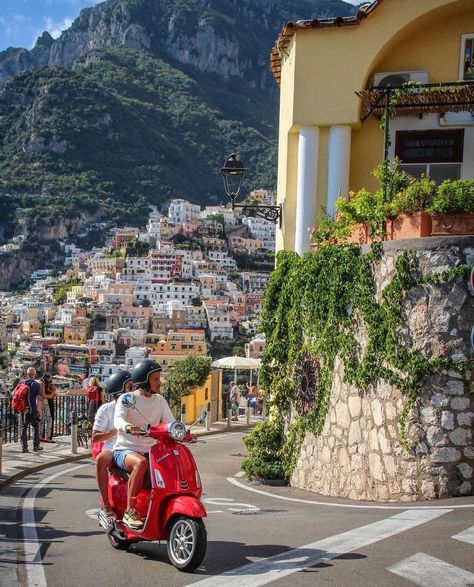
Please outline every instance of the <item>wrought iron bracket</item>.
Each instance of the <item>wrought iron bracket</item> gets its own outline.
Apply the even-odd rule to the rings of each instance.
[[[241,209],[244,216],[255,217],[259,217],[272,222],[279,225],[280,229],[282,225],[282,208],[281,204],[276,206],[235,204],[232,201],[232,209]]]

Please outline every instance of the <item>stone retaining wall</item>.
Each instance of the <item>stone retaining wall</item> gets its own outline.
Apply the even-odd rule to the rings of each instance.
[[[467,372],[468,384],[455,371],[443,372],[429,379],[423,387],[420,405],[408,415],[407,426],[411,451],[404,450],[397,422],[407,401],[400,390],[381,379],[375,387],[362,391],[343,382],[343,363],[337,359],[329,408],[325,425],[319,438],[307,433],[291,482],[293,486],[328,495],[361,500],[412,501],[473,494],[474,451],[472,437],[474,410],[474,373]],[[410,291],[403,308],[405,324],[400,334],[408,347],[420,349],[426,358],[442,356],[464,361],[473,357],[469,336],[474,322],[474,298],[465,279],[458,278],[446,284],[418,286]],[[402,250],[413,250],[420,270],[426,275],[444,271],[460,264],[474,263],[474,237],[443,238],[386,243],[383,258],[375,276],[378,293],[390,282],[395,271],[395,260]],[[366,343],[364,327],[359,323],[357,337],[363,348]]]

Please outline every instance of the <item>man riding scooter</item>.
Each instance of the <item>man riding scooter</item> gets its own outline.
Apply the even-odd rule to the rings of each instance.
[[[100,493],[104,511],[109,525],[113,524],[117,521],[117,517],[110,504],[108,493],[108,469],[113,463],[113,449],[117,436],[117,431],[114,425],[115,408],[117,399],[121,394],[133,391],[134,385],[129,372],[124,370],[120,370],[111,375],[107,383],[106,390],[111,401],[100,406],[95,417],[92,434],[92,443],[103,443],[102,449],[96,458],[96,478]]]
[[[128,484],[127,509],[122,521],[132,529],[138,529],[143,526],[143,522],[135,509],[137,496],[141,489],[148,469],[148,461],[146,456],[156,440],[149,437],[143,437],[141,433],[142,429],[162,423],[174,421],[175,419],[165,399],[160,395],[161,375],[161,367],[154,361],[150,359],[145,359],[134,367],[131,373],[132,380],[137,388],[132,394],[135,398],[136,409],[132,411],[117,401],[115,412],[114,424],[117,431],[117,439],[114,449],[114,460],[117,466],[130,473]]]

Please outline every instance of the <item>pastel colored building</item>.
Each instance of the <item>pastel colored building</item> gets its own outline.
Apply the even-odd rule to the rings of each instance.
[[[383,86],[399,86],[407,81],[429,84],[472,82],[474,78],[474,2],[470,0],[377,0],[361,5],[356,16],[322,20],[312,19],[287,23],[272,49],[271,66],[280,90],[279,145],[277,202],[283,206],[283,226],[277,230],[276,249],[290,249],[302,253],[310,249],[310,230],[315,224],[316,214],[324,208],[332,215],[336,199],[363,188],[374,191],[377,183],[371,173],[384,158],[384,137],[380,127],[381,108],[375,105],[383,99]],[[408,100],[399,100],[391,124],[389,160],[399,157],[404,168],[413,175],[427,174],[438,182],[446,178],[474,179],[474,86],[458,85],[450,93],[448,106],[445,92],[430,90],[429,101],[422,91],[413,92]]]
[[[222,411],[221,403],[222,401],[222,370],[212,370],[207,379],[201,386],[194,386],[189,389],[189,394],[181,397],[181,405],[185,407],[184,414],[184,421],[187,425],[193,423],[199,416],[203,409],[209,410],[211,421],[215,421],[219,419],[219,415]]]

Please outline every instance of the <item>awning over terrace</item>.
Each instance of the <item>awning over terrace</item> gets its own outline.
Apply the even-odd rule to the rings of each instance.
[[[366,120],[371,114],[382,116],[389,105],[392,114],[399,115],[405,115],[411,113],[422,113],[420,114],[455,112],[474,111],[474,81],[467,82],[454,82],[396,87],[373,87],[356,93],[362,102],[361,120]]]

